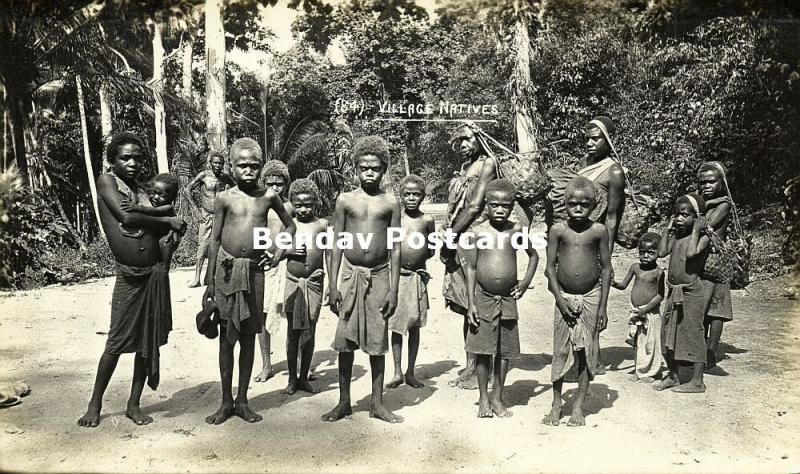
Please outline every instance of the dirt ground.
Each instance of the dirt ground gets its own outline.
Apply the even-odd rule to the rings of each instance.
[[[735,321],[725,327],[721,372],[706,377],[707,394],[656,393],[649,385],[626,381],[632,366],[632,349],[624,343],[628,294],[613,289],[609,304],[610,326],[602,335],[602,359],[613,368],[591,384],[586,428],[548,427],[539,423],[551,403],[550,376],[553,301],[546,288],[542,262],[534,280],[536,287],[525,295],[520,304],[522,355],[508,375],[507,398],[515,415],[509,419],[476,419],[477,393],[447,386],[463,363],[461,319],[444,309],[441,295],[442,265],[432,261],[431,310],[423,332],[417,372],[426,385],[422,390],[403,386],[385,393],[387,405],[405,418],[405,423],[392,426],[368,417],[369,389],[368,358],[360,352],[356,357],[352,391],[355,402],[353,418],[326,424],[318,418],[337,402],[336,354],[330,349],[336,318],[325,308],[318,325],[316,362],[320,395],[281,395],[287,380],[283,334],[272,340],[277,376],[265,383],[250,383],[251,406],[265,421],[252,425],[234,417],[222,426],[208,426],[203,418],[217,409],[220,398],[217,363],[217,343],[198,335],[193,325],[202,290],[186,288],[192,270],[180,269],[171,273],[174,328],[168,345],[162,348],[162,383],[155,393],[146,388],[141,405],[156,420],[150,426],[136,427],[123,413],[130,386],[132,356],[122,357],[105,397],[101,425],[94,429],[79,428],[76,422],[86,408],[108,328],[113,278],[0,296],[0,381],[27,380],[33,391],[21,405],[0,411],[0,468],[5,471],[302,472],[535,471],[626,472],[799,472],[800,464],[800,400],[797,389],[800,324],[795,303],[767,292],[734,292]],[[613,260],[617,273],[622,273],[633,260],[627,255]],[[568,414],[576,384],[565,386]]]

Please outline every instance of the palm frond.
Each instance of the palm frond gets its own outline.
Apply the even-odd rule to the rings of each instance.
[[[317,161],[313,158],[318,158],[325,155],[329,149],[329,133],[325,132],[321,132],[307,137],[297,148],[286,164],[290,170],[301,168],[307,163]]]
[[[330,129],[329,125],[324,121],[324,115],[309,115],[300,120],[293,128],[284,140],[284,146],[279,156],[282,161],[287,161],[295,152],[300,145],[311,136],[319,133],[328,132]]]
[[[41,21],[34,22],[31,30],[33,46],[33,49],[42,52],[36,56],[34,63],[41,64],[46,58],[50,54],[71,37],[98,17],[105,6],[105,2],[101,0],[96,0],[81,8],[59,22]]]

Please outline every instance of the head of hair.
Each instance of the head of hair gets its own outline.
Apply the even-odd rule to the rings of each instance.
[[[425,184],[423,179],[417,175],[413,174],[409,174],[400,180],[398,189],[401,191],[405,188],[406,185],[411,184],[416,184],[424,195],[425,193]]]
[[[354,163],[357,163],[360,157],[366,155],[373,155],[379,158],[387,169],[389,165],[389,151],[387,143],[381,137],[372,135],[363,137],[357,140],[353,148],[352,157]]]
[[[656,233],[652,232],[647,232],[641,236],[639,240],[639,248],[642,244],[653,245],[658,245],[660,241],[660,235]]]
[[[232,162],[234,158],[239,152],[244,151],[249,151],[255,155],[260,159],[258,160],[263,160],[262,150],[259,144],[254,140],[250,138],[244,137],[236,140],[231,146],[229,153],[229,156]]]
[[[317,202],[319,199],[319,190],[316,184],[311,180],[306,178],[302,178],[294,181],[290,185],[288,194],[290,199],[298,195],[305,194],[311,194]]]
[[[687,203],[694,213],[694,207],[692,203],[692,198],[697,203],[698,211],[700,211],[696,213],[696,216],[702,215],[705,211],[705,200],[701,196],[696,193],[688,193],[677,198],[676,204]]]
[[[705,172],[714,172],[718,174],[722,178],[726,178],[726,171],[724,166],[720,162],[716,161],[712,161],[708,162],[703,162],[700,166],[698,170],[698,174]]]
[[[112,136],[106,147],[106,158],[109,163],[113,162],[120,148],[125,145],[132,144],[139,146],[144,154],[146,151],[143,141],[135,134],[131,132],[119,132],[112,135]]]
[[[576,191],[586,191],[592,201],[596,203],[597,199],[596,190],[594,183],[586,177],[578,176],[571,179],[566,186],[565,193],[565,200],[570,195]]]
[[[208,163],[212,163],[213,159],[218,158],[222,159],[224,164],[225,159],[225,155],[222,152],[218,151],[211,151],[208,155]]]
[[[170,189],[173,194],[173,196],[176,195],[180,186],[180,182],[177,176],[173,174],[167,173],[161,173],[151,178],[150,183],[151,187],[153,183],[161,183],[165,185]]]
[[[611,118],[604,116],[597,116],[592,119],[603,123],[609,135],[613,135],[616,130],[615,125]],[[590,122],[586,124],[585,129],[588,130],[598,128],[596,125]]]
[[[281,177],[288,186],[290,181],[290,177],[287,165],[279,160],[268,160],[264,165],[262,172],[262,178],[271,177]]]
[[[514,185],[510,180],[506,179],[495,179],[488,184],[486,188],[486,193],[487,195],[492,192],[498,192],[506,194],[510,194],[513,198],[516,192],[516,189]]]

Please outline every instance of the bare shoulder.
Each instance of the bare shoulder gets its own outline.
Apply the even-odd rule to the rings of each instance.
[[[593,223],[593,224],[590,229],[592,233],[598,235],[596,236],[607,235],[607,228],[605,224],[598,222]]]
[[[610,183],[622,183],[624,186],[625,178],[625,174],[623,169],[619,163],[614,163],[609,169],[609,179]]]
[[[109,173],[104,173],[99,175],[96,182],[97,182],[98,187],[112,187],[116,190],[116,183],[114,179]]]
[[[435,221],[433,217],[431,215],[422,213],[422,219],[426,226],[435,226]]]
[[[483,165],[481,169],[481,178],[493,178],[497,177],[497,166],[496,162],[494,158],[487,155],[483,160]]]
[[[560,235],[568,228],[565,222],[561,221],[554,223],[551,227],[548,233],[549,236],[558,236]]]
[[[331,224],[327,218],[319,218],[318,223],[318,227],[323,231],[328,228]]]

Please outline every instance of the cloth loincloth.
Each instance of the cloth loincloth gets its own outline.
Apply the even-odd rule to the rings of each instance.
[[[691,283],[674,285],[667,283],[668,291],[662,319],[662,349],[665,354],[667,350],[673,351],[675,360],[694,362],[706,362],[706,348],[704,328],[703,324],[706,300],[702,281],[698,278]]]
[[[706,306],[705,317],[721,319],[727,321],[733,321],[733,315],[730,283],[719,283],[701,279],[703,285],[706,302]]]
[[[410,328],[420,328],[426,325],[429,306],[427,290],[427,284],[431,277],[429,273],[422,268],[415,271],[401,268],[398,289],[398,303],[395,312],[388,320],[388,329],[393,332],[406,335]]]
[[[575,363],[574,352],[584,350],[589,379],[592,380],[598,364],[599,346],[595,340],[597,329],[597,318],[599,310],[601,290],[599,280],[597,285],[584,295],[574,295],[562,292],[562,296],[566,299],[570,308],[577,308],[581,311],[574,325],[569,326],[556,305],[554,313],[553,359],[551,377],[552,382],[561,380]]]
[[[286,269],[287,261],[284,259],[275,267],[269,269],[264,273],[265,287],[263,303],[263,308],[266,332],[272,335],[276,335],[280,329],[281,319],[285,317],[284,308],[287,270]]]
[[[352,352],[358,348],[370,355],[384,355],[388,350],[388,341],[387,322],[380,310],[386,296],[390,289],[390,273],[388,261],[371,269],[365,267],[352,265],[347,259],[343,257],[339,289],[342,299],[335,336],[331,347],[338,352]]]
[[[220,244],[218,254],[215,278],[215,300],[219,306],[221,322],[225,324],[228,339],[233,345],[241,336],[248,336],[260,333],[264,326],[263,310],[264,274],[256,259],[232,256]]]
[[[516,299],[509,295],[495,295],[488,292],[477,283],[474,300],[479,320],[478,328],[470,326],[465,343],[465,350],[470,353],[497,356],[503,359],[519,358],[520,354],[520,345],[518,327],[518,316]]]
[[[317,269],[306,278],[299,278],[287,272],[286,278],[284,311],[287,317],[290,329],[302,331],[299,341],[299,347],[303,347],[312,337],[314,327],[318,319],[322,304],[322,296],[324,284],[324,273],[323,269]]]
[[[635,346],[635,367],[636,373],[640,378],[647,377],[656,377],[660,372],[663,359],[661,343],[661,319],[659,308],[657,307],[651,310],[645,315],[645,319],[640,325],[636,325],[636,331],[634,336]]]
[[[205,209],[199,207],[198,218],[198,240],[197,257],[198,259],[207,257],[211,235],[214,213],[206,211]]]
[[[111,305],[111,322],[105,351],[110,354],[139,353],[146,359],[147,384],[155,391],[160,381],[159,366],[159,347],[167,343],[168,335],[172,328],[172,320],[169,277],[166,267],[160,262],[150,266],[139,267],[126,265],[116,262],[116,276]]]

